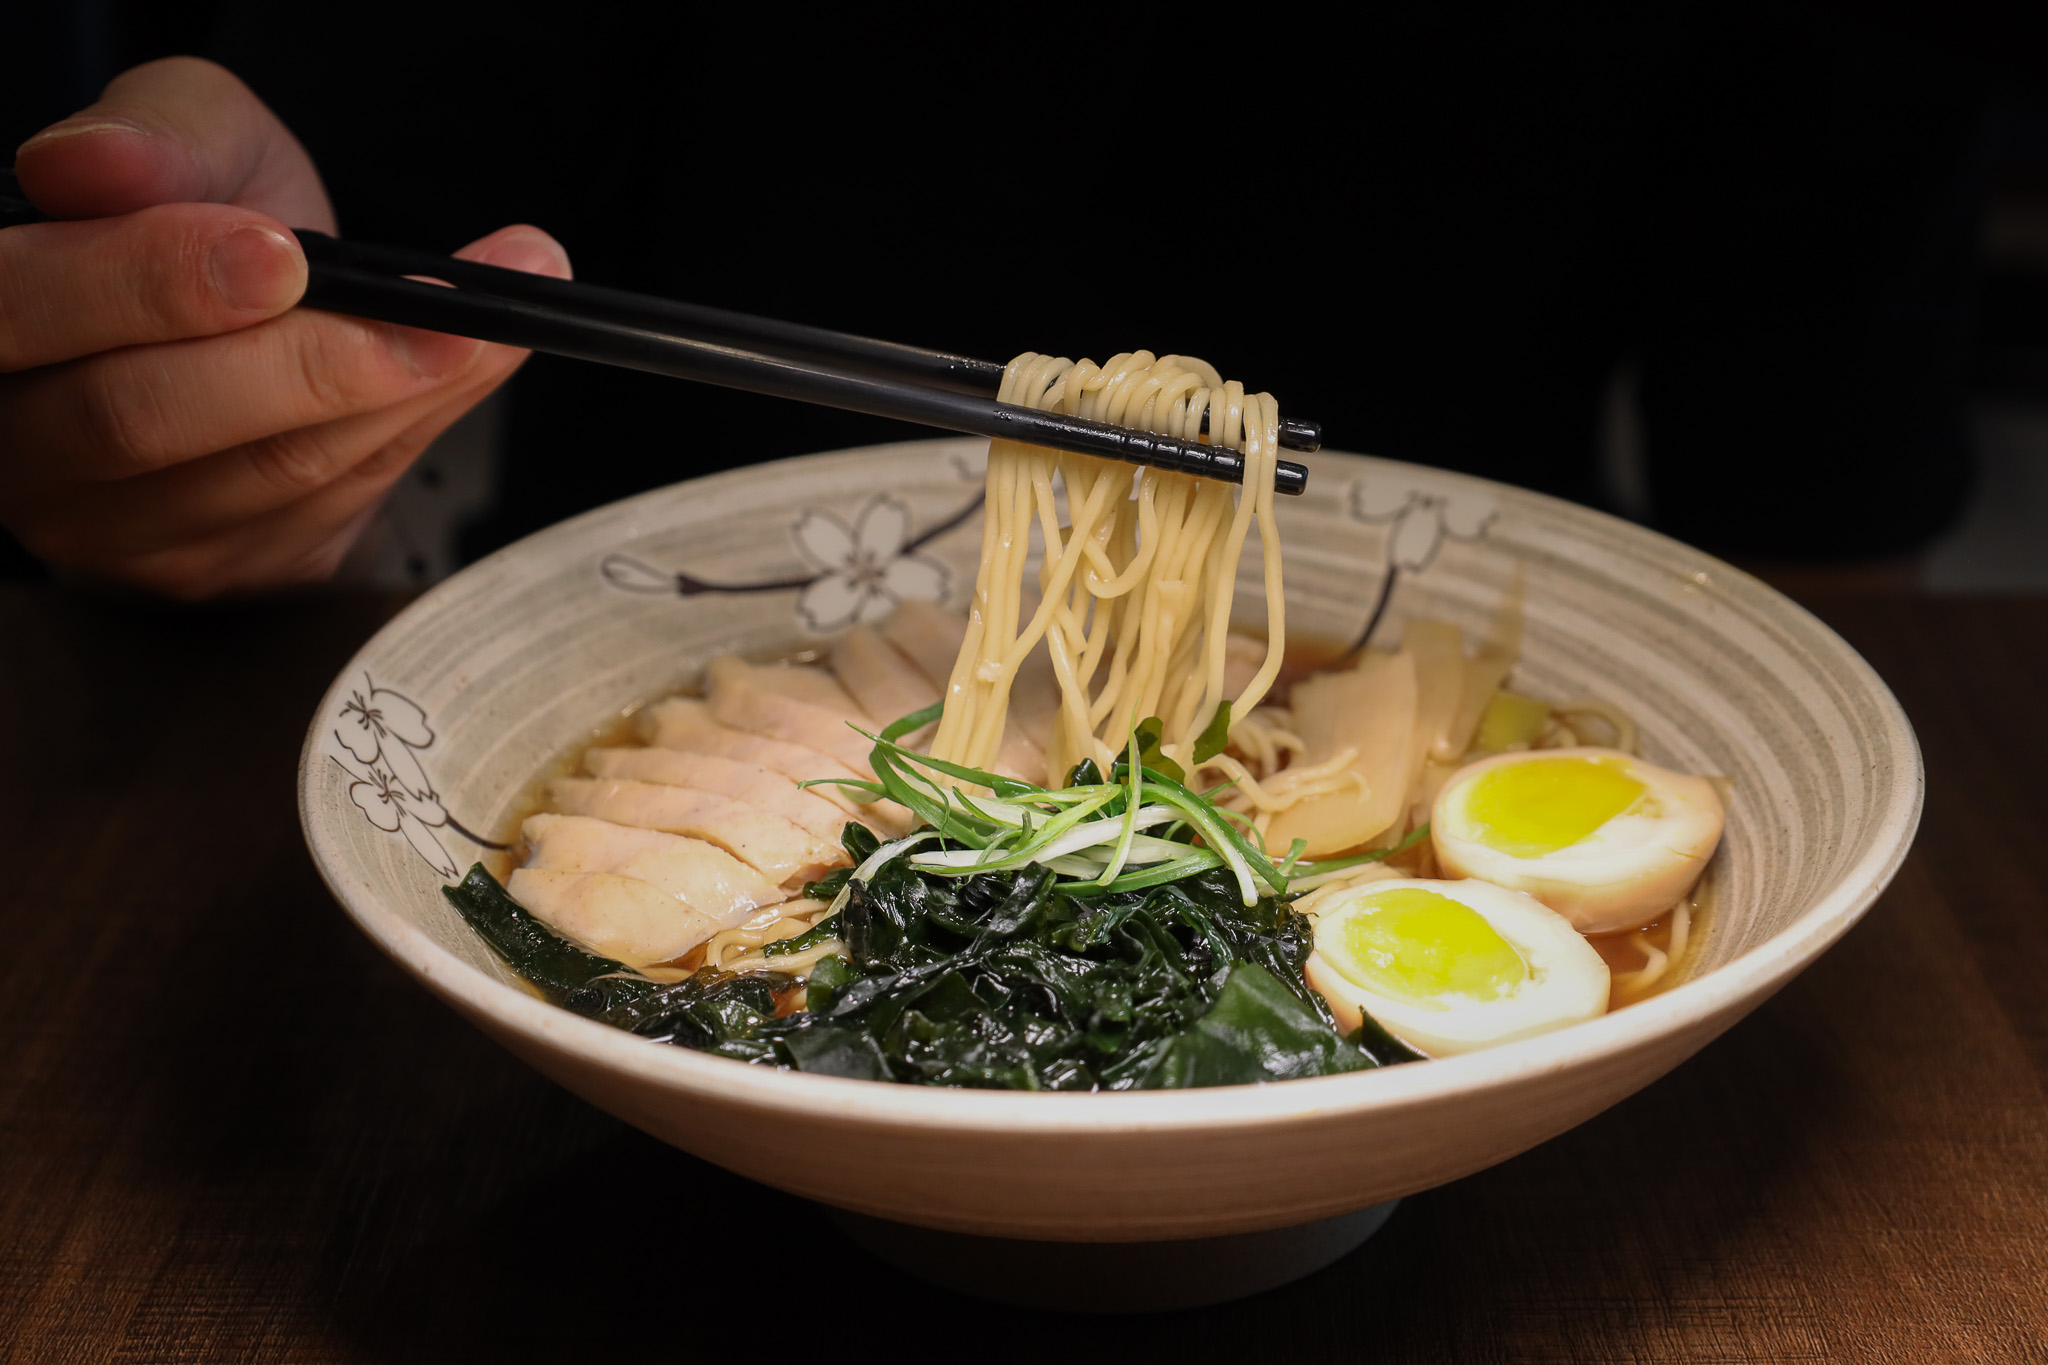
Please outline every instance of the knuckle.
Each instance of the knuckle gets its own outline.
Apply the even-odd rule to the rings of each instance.
[[[266,439],[248,450],[251,469],[272,488],[289,497],[319,490],[334,481],[348,466],[347,456],[326,433],[316,428],[303,428]]]
[[[379,408],[404,397],[411,386],[401,382],[377,334],[364,324],[319,318],[315,325],[304,328],[292,353],[293,379],[306,397],[314,419],[339,417]]]
[[[139,323],[147,336],[171,338],[199,335],[216,330],[230,321],[231,312],[212,280],[211,250],[231,230],[221,213],[206,206],[172,205],[144,210],[137,214],[134,269],[122,284],[131,291],[132,306],[140,312]]]
[[[131,357],[84,365],[80,387],[81,425],[93,456],[103,471],[117,476],[156,468],[177,456],[180,425],[176,397],[160,368],[143,360],[144,352]]]

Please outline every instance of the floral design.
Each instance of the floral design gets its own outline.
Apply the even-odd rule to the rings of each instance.
[[[800,593],[796,608],[813,631],[828,632],[859,622],[878,620],[904,600],[942,601],[946,593],[948,572],[942,565],[909,549],[910,513],[906,506],[885,494],[870,501],[851,528],[831,511],[807,510],[792,532],[802,554],[820,573]]]
[[[1368,643],[1384,615],[1402,571],[1421,572],[1430,568],[1445,541],[1475,542],[1484,538],[1501,512],[1497,500],[1488,493],[1446,480],[1442,483],[1411,473],[1395,476],[1366,476],[1351,488],[1352,517],[1364,523],[1389,526],[1383,550],[1386,569],[1375,604],[1352,650],[1363,648]]]
[[[642,593],[752,593],[797,590],[796,612],[812,632],[827,633],[856,623],[880,619],[903,600],[944,601],[950,578],[945,565],[920,553],[922,546],[967,522],[982,506],[981,494],[937,524],[913,536],[910,508],[884,492],[869,499],[850,522],[831,510],[807,508],[791,529],[797,551],[812,571],[802,576],[750,583],[718,583],[684,572],[665,570],[625,553],[609,553],[598,565],[605,582],[620,590]]]
[[[1410,475],[1407,479],[1366,477],[1351,489],[1352,514],[1360,521],[1392,525],[1385,548],[1389,569],[1428,570],[1445,539],[1469,542],[1482,539],[1499,514],[1498,501],[1483,491],[1446,484],[1434,487],[1418,485]]]
[[[342,750],[360,766],[352,767],[336,754],[329,757],[350,779],[348,796],[374,827],[389,833],[400,833],[439,876],[452,880],[459,876],[457,866],[435,831],[448,828],[483,847],[501,847],[471,833],[450,815],[418,755],[433,744],[435,735],[422,708],[395,690],[377,686],[366,672],[362,687],[351,690],[339,713],[334,735]]]

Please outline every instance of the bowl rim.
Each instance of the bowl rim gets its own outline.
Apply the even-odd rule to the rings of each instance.
[[[558,522],[496,551],[425,593],[393,617],[354,653],[323,695],[302,743],[298,777],[299,822],[314,864],[342,909],[382,952],[458,1010],[550,1050],[569,1052],[630,1079],[705,1101],[816,1121],[821,1115],[876,1126],[1044,1136],[1251,1128],[1312,1115],[1334,1118],[1423,1107],[1465,1091],[1524,1083],[1595,1065],[1670,1037],[1713,1026],[1704,1041],[1774,993],[1847,933],[1885,890],[1910,850],[1924,804],[1924,765],[1916,736],[1901,705],[1873,668],[1830,627],[1781,593],[1727,562],[1620,518],[1552,496],[1468,475],[1337,450],[1326,453],[1542,505],[1594,521],[1636,549],[1677,547],[1709,568],[1721,586],[1764,596],[1835,653],[1834,663],[1875,706],[1878,750],[1894,760],[1892,779],[1876,806],[1878,827],[1866,853],[1792,923],[1727,963],[1627,1008],[1547,1034],[1429,1063],[1255,1085],[1147,1092],[1008,1092],[876,1083],[761,1067],[646,1040],[573,1014],[473,967],[390,907],[348,868],[343,846],[318,828],[315,793],[326,720],[383,641],[436,610],[465,577],[501,568],[557,540],[574,540],[586,526],[674,498],[679,487],[707,488],[797,466],[960,444],[961,437],[830,450],[723,471],[640,493]]]

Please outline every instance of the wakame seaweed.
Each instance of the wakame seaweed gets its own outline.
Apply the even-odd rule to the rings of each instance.
[[[1313,945],[1307,920],[1275,896],[1244,906],[1231,873],[1217,868],[1135,891],[1077,896],[1047,867],[949,877],[921,871],[901,854],[881,864],[867,881],[841,881],[845,905],[807,938],[847,944],[811,968],[806,1009],[778,1013],[797,980],[771,970],[736,975],[705,969],[678,983],[657,983],[572,946],[521,909],[479,865],[448,897],[508,962],[566,1008],[646,1037],[751,1062],[822,1074],[943,1086],[1040,1090],[1126,1090],[1236,1084],[1342,1073],[1413,1059],[1415,1055],[1379,1030],[1341,1038],[1321,997],[1306,987],[1301,969]],[[879,845],[855,825],[846,850],[859,863]]]

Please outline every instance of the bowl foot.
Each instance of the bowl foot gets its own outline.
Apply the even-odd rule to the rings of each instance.
[[[850,1238],[895,1268],[963,1294],[1013,1305],[1060,1311],[1112,1314],[1169,1311],[1226,1302],[1275,1288],[1318,1271],[1355,1249],[1380,1229],[1400,1201],[1396,1200],[1332,1218],[1261,1232],[1174,1241],[1122,1243],[1061,1242],[1009,1239],[939,1231],[829,1208],[825,1211]]]

